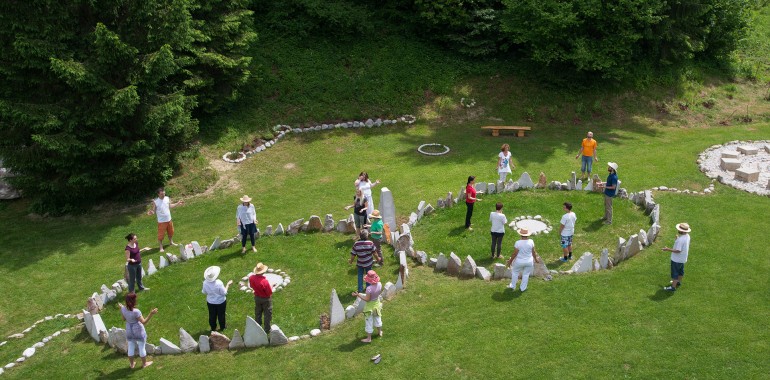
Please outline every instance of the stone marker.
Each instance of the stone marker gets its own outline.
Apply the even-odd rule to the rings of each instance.
[[[614,256],[613,257],[613,261],[616,265],[624,259],[623,254],[624,256],[625,250],[626,241],[624,238],[620,237],[618,239],[618,243],[616,251]]]
[[[193,250],[195,256],[199,256],[203,254],[204,253],[200,245],[197,241],[193,241],[191,242]]]
[[[210,246],[209,250],[213,250],[211,251],[218,249],[220,244],[220,239],[218,235]]]
[[[585,252],[580,258],[573,266],[570,270],[570,272],[575,273],[583,273],[592,271],[593,267],[593,255],[589,252]]]
[[[283,223],[279,223],[275,230],[274,235],[275,236],[281,236],[285,234],[283,225],[281,224]]]
[[[396,283],[394,287],[395,289],[395,291],[402,290],[404,287],[404,282],[403,282],[401,274],[398,274]]]
[[[600,186],[598,185],[602,182],[598,174],[594,174],[592,178],[592,182],[593,182],[592,186],[592,190],[596,192],[601,192],[602,190]]]
[[[539,174],[539,178],[536,188],[541,189],[542,189],[546,188],[547,184],[547,179],[545,173],[544,175],[544,171]]]
[[[332,328],[341,323],[345,321],[345,316],[344,309],[341,303],[337,294],[336,289],[332,289],[330,300],[330,327]]]
[[[475,188],[478,193],[480,193],[484,194],[487,192],[487,188],[488,184],[486,183],[480,182],[482,183],[476,183]]]
[[[494,183],[488,183],[487,186],[487,194],[494,194],[498,191],[496,191],[497,185]]]
[[[180,343],[179,347],[182,353],[194,352],[198,349],[198,342],[187,332],[183,328],[179,328],[179,335]]]
[[[448,265],[448,260],[446,256],[442,253],[440,253],[437,259],[434,271],[438,272],[446,270]]]
[[[167,340],[164,338],[160,338],[160,348],[163,355],[168,355],[181,354],[182,352],[180,348],[171,342]]]
[[[587,180],[586,186],[584,188],[585,191],[593,191],[593,181],[589,180]]]
[[[530,176],[527,172],[523,172],[521,176],[517,182],[518,183],[520,188],[524,189],[529,188],[534,188],[534,184]]]
[[[304,222],[304,218],[303,218],[296,220],[289,225],[287,232],[290,235],[295,235],[298,233]]]
[[[436,266],[438,259],[436,258],[430,258],[428,261],[428,266],[434,268],[436,268]]]
[[[607,269],[608,267],[608,263],[609,259],[608,254],[608,249],[604,248],[601,253],[600,261],[599,261],[601,270],[602,269]]]
[[[576,173],[573,171],[572,170],[568,184],[569,191],[570,190],[574,190],[576,189],[577,181]]]
[[[493,273],[493,278],[496,279],[502,279],[506,278],[505,274],[506,270],[506,266],[503,264],[499,263],[495,263],[493,267],[494,275]]]
[[[649,245],[653,244],[657,237],[658,231],[659,233],[660,225],[658,224],[653,224],[650,228],[647,233],[647,237],[648,241],[647,245]]]
[[[639,241],[642,246],[647,246],[648,244],[646,231],[643,230],[645,229],[640,229],[638,234],[639,238]]]
[[[428,257],[426,252],[422,251],[417,251],[416,254],[417,261],[422,265],[426,265],[426,264],[428,261]]]
[[[387,282],[385,286],[383,291],[382,296],[385,300],[390,300],[394,296],[396,292],[395,285],[391,282]]]
[[[100,315],[99,314],[91,315],[93,328],[91,333],[91,337],[97,342],[101,342],[100,333],[102,332],[107,333],[107,329]]]
[[[265,229],[264,235],[269,236],[273,235],[273,227],[272,225],[268,225]]]
[[[22,357],[27,358],[28,358],[34,355],[36,350],[34,347],[30,347],[30,348],[25,349],[22,354]]]
[[[246,325],[245,330],[243,335],[243,339],[245,347],[254,347],[265,346],[269,344],[268,337],[264,330],[254,319],[249,316],[246,316]]]
[[[147,273],[148,276],[150,276],[156,273],[157,272],[157,268],[156,268],[152,259],[150,259],[149,262]]]
[[[639,240],[638,233],[630,236],[625,246],[624,259],[628,259],[634,256],[641,251],[641,245]]]
[[[323,227],[323,231],[326,232],[330,232],[335,229],[335,222],[332,214],[327,214],[326,213]]]
[[[381,214],[383,223],[389,225],[391,231],[396,231],[398,227],[396,223],[396,212],[394,200],[393,195],[390,190],[386,187],[382,187],[381,190],[379,204],[379,210]]]
[[[658,224],[659,222],[660,210],[660,206],[659,204],[655,204],[655,205],[652,209],[650,216],[652,224]]]
[[[344,233],[347,231],[347,221],[346,219],[342,219],[338,221],[336,228],[337,232]]]
[[[228,337],[218,332],[214,331],[210,333],[209,339],[210,347],[211,351],[222,351],[228,349],[231,341]]]
[[[234,329],[233,337],[230,342],[228,346],[229,350],[233,350],[245,348],[245,345],[242,337],[238,329]]]
[[[726,150],[721,152],[721,158],[739,158],[741,154],[737,151],[731,150],[732,151]]]
[[[491,275],[489,271],[484,267],[480,266],[479,265],[476,269],[475,277],[486,281],[490,281],[491,277]]]
[[[288,339],[282,331],[278,325],[273,324],[271,327],[270,336],[270,346],[276,346],[288,344]]]
[[[720,160],[720,168],[727,171],[733,171],[737,169],[741,166],[741,162],[742,163],[740,159],[722,158]]]
[[[453,252],[451,252],[448,260],[447,269],[447,274],[451,275],[452,276],[458,276],[461,266],[461,262],[458,256]]]
[[[199,351],[202,353],[206,353],[210,351],[211,351],[210,345],[209,342],[209,337],[205,335],[201,335],[199,338],[198,342],[199,346]]]
[[[583,184],[582,179],[579,179],[577,182],[575,190],[583,190]]]
[[[756,169],[747,167],[741,167],[735,170],[735,180],[746,182],[754,182],[758,181],[760,172]]]
[[[476,273],[477,267],[475,261],[469,254],[463,262],[459,272],[459,277],[462,278],[469,279],[474,277]]]
[[[737,147],[737,151],[745,155],[754,155],[758,154],[758,148],[752,146],[746,145],[742,145]]]
[[[356,308],[352,305],[350,305],[345,308],[345,315],[346,319],[350,319],[354,317],[355,309]]]
[[[533,271],[532,276],[539,278],[541,278],[547,281],[548,281],[552,280],[552,276],[551,273],[546,266],[544,260],[542,260],[538,263],[539,262],[534,262],[534,267]]]
[[[126,355],[128,346],[125,329],[119,328],[112,328],[109,335],[110,340],[112,343],[111,345],[119,352]]]
[[[159,263],[160,261],[159,268],[160,269],[162,269],[168,266],[168,261],[164,255],[161,255],[159,258]]]
[[[435,209],[434,208],[431,204],[429,204],[425,207],[424,211],[424,215],[429,215],[433,213]]]

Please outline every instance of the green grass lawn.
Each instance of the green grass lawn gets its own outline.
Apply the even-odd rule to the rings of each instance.
[[[393,191],[399,220],[404,222],[422,199],[433,204],[448,191],[458,192],[470,174],[485,182],[494,182],[497,151],[503,142],[511,143],[516,178],[525,170],[535,179],[542,170],[550,180],[566,181],[580,163],[573,158],[586,131],[592,129],[599,144],[597,172],[603,176],[606,161],[619,162],[619,178],[630,192],[662,185],[701,191],[711,183],[696,167],[697,154],[712,145],[731,140],[770,139],[770,103],[763,99],[764,83],[686,76],[681,87],[648,92],[588,90],[581,95],[540,86],[513,75],[494,76],[490,64],[473,70],[464,68],[470,62],[441,56],[437,50],[388,38],[381,41],[348,41],[343,48],[293,41],[262,58],[272,76],[229,113],[204,121],[201,155],[215,169],[194,169],[176,179],[169,194],[173,201],[199,182],[213,183],[203,194],[186,197],[186,205],[172,210],[178,241],[210,244],[214,237],[235,235],[234,213],[241,194],[253,196],[261,227],[329,213],[344,219],[357,173],[365,170]],[[611,271],[557,277],[551,282],[534,280],[525,294],[504,291],[505,282],[462,281],[413,266],[406,290],[384,306],[385,337],[365,346],[358,341],[364,334],[360,316],[320,338],[276,348],[158,358],[153,368],[129,372],[125,358],[92,341],[80,328],[55,339],[26,362],[3,374],[10,378],[197,378],[218,376],[224,378],[362,378],[558,378],[770,378],[770,313],[770,260],[765,241],[770,200],[717,184],[714,195],[655,194],[662,209],[662,231],[656,244]],[[137,232],[140,245],[155,247],[155,218],[145,214],[145,205],[104,204],[88,214],[51,219],[29,214],[23,201],[0,202],[0,336],[19,332],[46,315],[78,312],[92,292],[122,276],[124,235]],[[327,309],[330,290],[336,287],[346,305],[355,284],[354,268],[346,263],[351,237],[333,233],[259,239],[259,253],[242,256],[236,247],[164,269],[145,283],[153,289],[140,297],[141,310],[159,306],[160,312],[147,327],[151,343],[163,337],[176,342],[179,326],[196,335],[208,329],[204,296],[200,292],[203,270],[210,265],[222,265],[222,279],[239,279],[259,261],[288,272],[293,282],[276,296],[274,321],[289,335],[307,333]],[[601,195],[576,192],[526,191],[486,196],[476,211],[474,232],[461,231],[464,206],[439,211],[413,228],[417,250],[471,255],[483,266],[489,250],[488,215],[497,199],[503,201],[508,217],[539,214],[558,225],[562,201],[573,201],[578,218],[575,253],[597,253],[649,225],[649,218],[629,202],[616,202],[615,224],[606,227],[595,222],[602,212]],[[294,135],[239,165],[225,165],[218,157],[273,124],[350,120],[411,112],[421,117],[415,125]],[[674,242],[674,224],[685,220],[693,227],[692,244],[683,287],[673,295],[660,290],[668,282],[669,256],[658,249]],[[74,321],[45,322],[25,337],[0,347],[0,365],[15,360],[25,348]],[[524,124],[531,108],[534,115],[533,130],[526,138],[492,137],[478,128],[483,124]],[[229,335],[252,313],[253,299],[233,288],[228,303]],[[552,269],[570,269],[554,260],[560,255],[556,233],[534,237],[539,251]],[[421,143],[445,143],[452,151],[445,156],[427,157],[415,151]],[[685,112],[672,105],[679,101],[713,97],[718,101],[712,110],[694,106]],[[737,122],[733,113],[749,104],[755,117],[752,123]],[[104,315],[108,327],[122,324],[112,305]],[[479,105],[468,110],[457,107],[461,96],[473,96]],[[395,268],[390,259],[382,280],[393,281]],[[376,367],[366,360],[378,352],[384,358]],[[510,232],[503,241],[508,253],[516,235]],[[157,262],[157,248],[143,256]],[[766,34],[766,24],[754,36]],[[194,168],[206,163],[196,158]]]

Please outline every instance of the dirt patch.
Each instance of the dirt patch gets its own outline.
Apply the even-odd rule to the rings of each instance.
[[[213,159],[209,161],[210,166],[222,175],[225,172],[234,170],[236,168],[237,164],[228,163],[221,159]]]
[[[287,170],[291,170],[296,168],[296,164],[294,163],[288,163],[284,165],[283,168]],[[339,151],[338,152],[339,154]]]

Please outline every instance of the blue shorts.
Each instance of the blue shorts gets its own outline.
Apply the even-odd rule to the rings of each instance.
[[[679,263],[672,261],[671,262],[671,277],[672,279],[676,279],[680,276],[684,276],[684,263]]]
[[[573,237],[572,235],[568,236],[561,236],[561,246],[562,248],[566,248],[572,245],[572,241]]]
[[[592,171],[593,156],[580,156],[582,157],[581,164],[581,172],[586,172],[591,173]]]

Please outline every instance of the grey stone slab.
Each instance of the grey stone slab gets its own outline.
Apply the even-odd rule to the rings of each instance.
[[[200,245],[197,241],[192,241],[191,243],[193,251],[195,256],[199,256],[203,254],[204,253]]]
[[[245,347],[254,347],[265,346],[269,344],[268,336],[265,332],[263,328],[252,318],[250,316],[246,316],[246,323],[244,332],[243,337]]]
[[[264,234],[267,236],[272,236],[273,234],[273,227],[272,225],[268,225],[265,229]]]
[[[157,271],[157,269],[152,259],[150,259],[149,262],[147,273],[148,276],[150,276],[156,273]]]
[[[344,309],[341,303],[337,294],[336,289],[332,289],[330,300],[330,327],[332,328],[341,323],[345,321],[345,316]]]
[[[496,183],[488,183],[487,186],[487,190],[486,194],[495,194],[497,189],[497,187]]]
[[[575,263],[569,272],[576,273],[582,273],[589,272],[593,270],[593,255],[589,252],[585,252]]]
[[[486,268],[481,266],[477,266],[475,275],[476,277],[485,281],[489,281],[491,278],[491,274]]]
[[[161,255],[159,258],[159,263],[160,261],[159,268],[160,269],[162,269],[168,266],[168,261],[164,255]]]
[[[211,251],[218,249],[220,244],[220,238],[218,235],[214,240],[210,246],[209,250],[213,250]]]
[[[527,172],[523,172],[518,181],[516,182],[518,183],[520,188],[525,189],[530,188],[534,188],[534,184],[530,176]]]
[[[478,193],[486,194],[488,185],[487,183],[480,182],[482,183],[476,183],[475,188]]]
[[[416,254],[417,261],[422,265],[426,265],[428,261],[428,257],[426,252],[422,251],[417,251]]]
[[[270,332],[270,346],[277,346],[284,345],[289,343],[287,336],[283,332],[278,325],[272,324]]]
[[[650,228],[647,233],[647,245],[650,245],[654,243],[656,239],[660,229],[660,225],[658,224],[653,224]]]
[[[601,253],[600,262],[600,268],[603,269],[607,269],[609,260],[608,253],[608,249],[604,248]]]
[[[183,353],[194,352],[198,349],[198,342],[186,331],[182,327],[179,330],[179,335],[180,343],[179,348]]]
[[[211,351],[223,351],[228,349],[231,342],[230,338],[229,338],[223,334],[213,331],[208,338]]]
[[[178,346],[164,338],[160,338],[160,345],[159,345],[161,353],[164,355],[170,355],[181,354],[182,352],[180,348]]]
[[[286,232],[290,235],[296,235],[299,231],[303,224],[305,220],[306,219],[303,218],[296,220],[290,224]]]
[[[474,260],[469,254],[463,262],[459,272],[459,278],[473,278],[476,273],[477,266]]]
[[[282,223],[279,223],[275,230],[274,235],[275,236],[281,236],[285,234],[285,231],[283,226]]]
[[[624,259],[628,259],[634,256],[641,251],[642,247],[641,243],[639,240],[638,233],[630,236],[625,246]]]
[[[199,346],[199,351],[202,353],[206,353],[211,351],[210,345],[209,342],[209,337],[205,335],[201,335],[199,338],[198,342]]]
[[[436,258],[430,258],[428,261],[428,266],[434,268],[436,268],[437,263],[438,259]]]
[[[436,272],[438,272],[446,270],[448,265],[448,259],[443,253],[439,253],[439,255],[436,262],[435,268],[434,268]]]
[[[231,340],[228,347],[231,350],[241,349],[245,348],[245,344],[241,335],[238,329],[235,329]]]
[[[391,282],[387,282],[384,288],[383,287],[383,291],[382,295],[383,299],[388,300],[392,299],[396,292],[395,284]]]
[[[325,217],[324,221],[323,230],[325,232],[330,232],[334,230],[335,228],[335,222],[332,214],[326,214]]]
[[[626,241],[624,238],[620,237],[618,239],[618,244],[616,249],[615,254],[613,257],[613,263],[617,265],[619,263],[624,260],[624,257]]]
[[[392,194],[391,190],[386,187],[381,188],[379,203],[379,210],[381,214],[383,223],[388,225],[391,231],[396,231],[398,227],[396,220],[396,211],[393,194]]]
[[[458,276],[460,271],[461,265],[462,267],[461,261],[457,255],[453,252],[451,252],[448,260],[447,269],[447,274],[451,275],[452,276]]]
[[[645,229],[640,229],[638,235],[640,244],[643,246],[647,246],[648,244],[646,231],[643,230]]]

